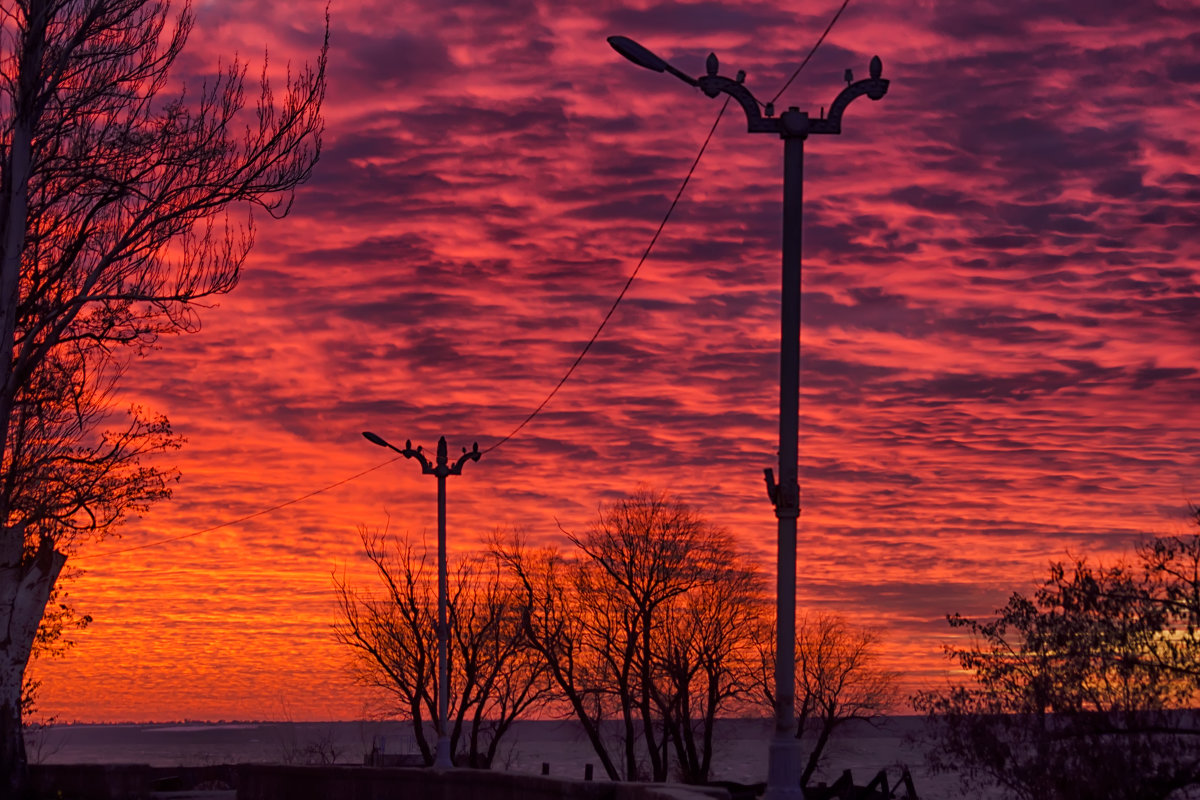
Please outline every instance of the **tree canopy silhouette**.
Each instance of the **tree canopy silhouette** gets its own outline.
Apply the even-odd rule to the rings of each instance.
[[[327,38],[315,64],[287,76],[285,92],[276,98],[264,63],[256,104],[246,109],[245,65],[234,57],[194,95],[173,89],[169,74],[193,27],[193,17],[186,2],[175,15],[166,0],[4,0],[0,13],[0,449],[0,629],[8,633],[0,642],[0,795],[20,796],[25,769],[20,712],[21,684],[38,627],[67,557],[81,541],[111,532],[125,516],[169,495],[170,470],[143,464],[140,457],[180,445],[165,418],[134,407],[120,425],[114,410],[114,391],[125,368],[164,334],[196,330],[195,302],[233,289],[253,241],[252,205],[278,217],[289,211],[294,188],[308,178],[320,152]]]
[[[1200,686],[1200,535],[1156,538],[1136,548],[1135,561],[1095,567],[1083,560],[1052,566],[1049,578],[1031,599],[1015,592],[993,621],[982,622],[955,615],[948,618],[952,627],[969,632],[972,644],[947,650],[971,678],[965,683],[917,695],[914,705],[928,714],[934,731],[927,759],[935,770],[959,772],[966,786],[982,779],[1003,786],[1017,797],[1042,800],[1079,800],[1102,797],[1118,800],[1163,800],[1200,788],[1200,720],[1195,709]]]
[[[521,589],[523,640],[546,665],[558,696],[579,720],[609,779],[666,781],[671,755],[684,782],[703,783],[708,779],[714,748],[714,727],[718,716],[749,696],[754,664],[753,632],[763,606],[761,579],[741,558],[729,533],[708,523],[698,512],[667,494],[644,489],[600,508],[596,521],[579,534],[567,534],[576,552],[566,556],[552,549],[532,549],[518,538],[496,541],[495,547]]]
[[[490,768],[514,720],[545,705],[550,687],[544,666],[522,644],[520,632],[520,594],[493,552],[458,558],[448,578],[448,675],[449,719],[444,721],[455,765]],[[381,689],[392,699],[384,708],[386,715],[406,717],[412,724],[415,741],[426,766],[435,763],[435,743],[428,734],[427,720],[438,726],[438,613],[436,575],[428,549],[407,539],[364,529],[359,529],[365,554],[374,567],[383,591],[353,587],[345,577],[333,576],[338,604],[335,638],[354,652],[356,678],[365,685]]]
[[[610,780],[673,777],[699,785],[710,779],[717,748],[716,727],[720,717],[755,714],[773,703],[770,683],[774,662],[773,609],[762,578],[728,531],[710,524],[701,513],[668,494],[644,489],[601,507],[594,523],[583,531],[566,535],[575,547],[571,553],[529,547],[518,538],[498,539],[494,545],[523,590],[522,626],[525,642],[545,662],[560,702],[577,717]],[[816,728],[804,778],[812,777],[831,738],[846,719],[875,717],[890,704],[894,676],[877,667],[877,637],[831,616],[803,617],[798,636],[798,738]]]

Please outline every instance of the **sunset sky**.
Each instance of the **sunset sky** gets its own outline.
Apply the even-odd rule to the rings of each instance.
[[[174,497],[72,561],[71,602],[96,620],[64,659],[40,663],[41,711],[64,720],[357,719],[372,708],[333,638],[332,571],[366,582],[358,525],[436,539],[435,483],[404,459],[277,512],[166,545],[113,553],[241,518],[383,464],[392,456],[359,436],[370,429],[398,443],[491,447],[545,397],[590,337],[637,262],[721,106],[676,79],[637,68],[609,49],[605,36],[626,34],[696,76],[710,50],[764,102],[777,92],[841,3],[811,2],[353,2],[333,2],[324,155],[286,220],[257,219],[258,241],[237,290],[203,313],[200,333],[173,339],[129,370],[122,399],[166,414],[188,443],[161,463],[182,471]],[[947,612],[984,615],[1044,578],[1049,561],[1076,555],[1111,559],[1145,535],[1184,533],[1188,501],[1200,502],[1200,16],[1194,0],[852,0],[825,43],[778,103],[818,113],[878,53],[890,93],[850,105],[841,137],[813,137],[806,146],[799,603],[882,629],[888,662],[914,689],[946,675]],[[735,533],[749,555],[773,573],[775,521],[761,478],[777,447],[781,142],[746,130],[744,114],[731,106],[655,250],[588,358],[528,428],[448,481],[450,546],[463,553],[496,526],[519,526],[537,543],[560,543],[594,519],[598,505],[645,485],[670,491]],[[196,27],[178,72],[192,84],[238,52],[256,74],[266,49],[273,68],[316,58],[324,2],[195,0]]]

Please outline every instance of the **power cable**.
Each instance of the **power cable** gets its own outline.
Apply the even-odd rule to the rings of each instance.
[[[233,520],[226,521],[204,529],[127,548],[71,557],[72,561],[112,556],[149,548],[189,538],[241,523],[265,515],[310,498],[357,479],[403,458],[403,456],[397,456],[375,466],[306,494]]]
[[[781,88],[768,103],[773,105],[783,93],[791,84],[804,68],[828,35],[834,25],[838,20],[848,4],[849,0],[843,0],[842,4],[830,21],[824,31],[797,68],[788,79]]]
[[[606,325],[637,275],[670,217],[707,147],[728,105],[729,97],[726,98],[709,132],[664,217],[629,278],[591,338],[567,371],[542,402],[507,435],[481,452],[488,453],[506,442],[519,432],[545,407],[571,375],[590,349]],[[793,73],[769,102],[773,104],[787,89],[808,63],[830,32],[848,5],[849,0],[844,0],[829,22],[821,35]]]
[[[577,357],[555,386],[534,410],[529,414],[508,434],[482,451],[485,454],[499,447],[513,437],[538,415],[571,376],[596,341],[627,292],[652,250],[667,222],[670,218],[715,132],[718,124],[728,105],[730,97],[727,97],[663,218],[628,279],[591,337]]]

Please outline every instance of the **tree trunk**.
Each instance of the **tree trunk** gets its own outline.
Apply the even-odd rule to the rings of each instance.
[[[647,603],[639,613],[641,620],[641,651],[640,678],[641,682],[639,707],[642,717],[643,733],[650,762],[652,780],[656,782],[665,782],[667,767],[659,747],[654,728],[652,700],[653,677],[652,672],[651,615],[652,607]]]
[[[19,799],[28,788],[28,778],[21,719],[21,698],[23,679],[36,634],[52,589],[67,557],[56,551],[50,539],[43,539],[32,558],[23,557],[23,536],[20,530],[4,530],[0,561],[0,646],[0,796]]]
[[[29,791],[27,764],[23,736],[19,702],[19,691],[14,705],[9,703],[7,696],[9,693],[5,685],[6,699],[0,706],[0,783],[5,798],[26,798]]]
[[[809,755],[801,777],[801,787],[807,787],[809,781],[820,763],[821,757],[831,737],[838,720],[832,718],[832,711],[829,716],[824,719],[816,741]]]
[[[8,526],[10,510],[7,490],[0,501],[0,797],[21,798],[29,787],[21,717],[21,699],[24,673],[49,595],[65,559],[48,540],[43,540],[31,561],[24,558],[24,528]],[[4,150],[0,184],[0,455],[7,454],[10,419],[18,384],[12,372],[21,260],[26,231],[36,91],[44,49],[46,14],[45,3],[31,3],[26,15],[26,29],[20,39],[10,137]]]

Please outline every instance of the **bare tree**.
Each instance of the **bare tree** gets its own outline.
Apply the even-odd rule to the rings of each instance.
[[[718,537],[705,559],[704,580],[667,606],[654,646],[657,678],[656,697],[663,724],[676,756],[676,772],[683,783],[702,784],[709,781],[715,749],[715,731],[718,715],[746,707],[750,698],[757,664],[754,632],[767,610],[761,577],[733,548],[730,539]]]
[[[876,631],[853,626],[842,617],[833,614],[803,615],[797,620],[795,669],[796,691],[796,738],[810,743],[800,781],[806,787],[825,757],[827,746],[840,728],[854,720],[870,722],[878,719],[898,703],[897,675],[880,666],[880,641]],[[774,690],[775,636],[773,623],[761,626],[759,636],[759,682],[762,700],[769,708],[774,708]]]
[[[556,687],[582,725],[610,779],[667,779],[670,753],[677,755],[680,777],[693,782],[706,781],[711,763],[715,719],[748,686],[751,641],[748,635],[759,597],[757,578],[740,560],[729,534],[708,524],[698,513],[665,494],[642,489],[627,498],[602,507],[595,523],[580,535],[568,534],[578,553],[566,558],[551,550],[533,550],[517,539],[494,545],[524,589],[523,629],[530,646],[545,660]]]
[[[252,223],[239,224],[227,215],[232,206],[255,205],[278,217],[288,212],[294,188],[308,178],[319,153],[326,49],[322,47],[316,66],[289,77],[284,95],[276,100],[263,69],[257,106],[245,113],[244,67],[236,58],[194,96],[165,96],[171,69],[194,23],[187,4],[173,17],[166,0],[4,0],[0,7],[0,455],[0,629],[7,633],[0,641],[0,795],[19,796],[26,780],[20,713],[21,683],[43,613],[67,557],[81,541],[111,532],[125,516],[169,495],[171,471],[142,465],[140,457],[180,445],[165,419],[136,409],[113,431],[112,392],[131,357],[143,354],[163,334],[196,330],[195,302],[233,289],[253,240]]]
[[[604,614],[608,609],[607,602],[595,609],[579,605],[571,579],[574,565],[552,548],[532,549],[521,536],[515,535],[508,539],[497,538],[493,543],[493,550],[515,578],[520,588],[522,638],[544,663],[561,699],[565,700],[583,728],[609,779],[621,780],[621,772],[605,741],[603,723],[607,717],[610,694],[605,676],[605,660],[596,648],[595,625],[584,621],[591,613]]]
[[[546,701],[549,686],[541,660],[530,658],[520,634],[520,608],[518,591],[491,555],[462,558],[452,574],[448,603],[449,645],[449,734],[451,750],[460,766],[489,768],[513,722]],[[340,611],[334,635],[356,653],[359,679],[390,694],[398,704],[393,709],[411,720],[419,749],[426,764],[434,763],[434,747],[427,734],[426,720],[437,721],[437,600],[429,553],[405,541],[361,530],[365,552],[386,590],[381,594],[356,590],[342,577],[334,576]]]
[[[400,542],[391,547],[380,537],[363,528],[360,532],[365,552],[387,590],[382,596],[364,593],[351,587],[344,578],[334,575],[339,611],[334,631],[338,641],[357,651],[358,679],[364,684],[381,689],[395,697],[401,713],[412,721],[418,746],[426,763],[433,763],[433,749],[426,735],[425,718],[436,719],[437,631],[436,602],[428,573],[427,554],[417,554],[409,541]]]
[[[69,603],[64,583],[60,575],[60,580],[52,590],[31,652],[31,663],[39,659],[63,658],[76,643],[70,632],[85,629],[93,621],[90,615],[77,613]],[[27,671],[23,681],[21,708],[23,727],[28,735],[30,731],[32,716],[37,713],[37,703],[42,683]],[[31,726],[44,728],[55,723],[58,718],[41,716]],[[70,578],[69,570],[64,570],[63,576]]]
[[[493,554],[465,558],[456,573],[456,591],[450,609],[452,617],[451,634],[457,659],[457,687],[452,682],[451,691],[457,689],[451,743],[464,742],[458,749],[464,753],[466,766],[486,768],[493,764],[502,739],[516,720],[542,707],[550,698],[550,684],[544,663],[528,650],[521,635],[520,598],[519,590]]]
[[[662,608],[703,580],[702,554],[715,532],[693,511],[663,494],[641,490],[630,497],[602,508],[596,523],[580,536],[567,535],[586,558],[578,560],[575,578],[579,601],[594,612],[587,617],[597,623],[593,631],[604,645],[596,649],[605,658],[623,728],[625,775],[631,779],[639,773],[637,739],[642,738],[652,780],[665,780],[667,776],[665,736],[656,714],[654,625]]]

